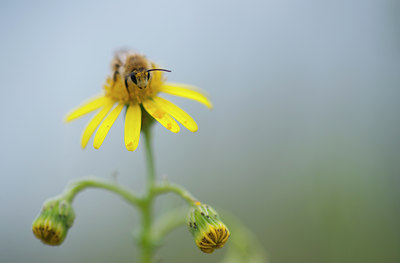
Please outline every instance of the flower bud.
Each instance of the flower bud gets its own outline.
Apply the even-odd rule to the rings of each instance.
[[[189,230],[192,234],[195,240],[196,245],[205,253],[212,253],[216,249],[221,248],[224,246],[230,235],[228,228],[225,225],[220,219],[216,211],[206,204],[202,204],[198,202],[195,207],[191,208],[187,218],[187,223]]]
[[[45,244],[54,246],[59,245],[63,242],[67,234],[68,229],[72,226],[75,216],[73,209],[70,203],[64,200],[52,199],[53,200],[46,201],[43,207],[41,212],[38,216],[34,221],[32,225],[32,229],[35,236],[39,239]]]

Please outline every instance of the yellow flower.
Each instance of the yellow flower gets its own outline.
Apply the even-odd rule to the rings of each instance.
[[[90,138],[97,129],[94,139],[93,146],[97,149],[101,146],[112,125],[120,114],[124,107],[126,108],[124,137],[127,150],[133,151],[137,148],[142,124],[142,114],[145,114],[144,110],[151,116],[169,130],[175,133],[179,132],[180,128],[176,121],[180,122],[182,125],[192,132],[197,131],[198,127],[196,123],[187,113],[177,106],[169,101],[158,96],[160,92],[182,97],[200,102],[210,108],[212,108],[212,104],[206,96],[201,91],[190,85],[171,83],[165,83],[165,79],[162,72],[167,70],[158,69],[155,63],[148,60],[142,55],[135,53],[125,53],[122,59],[116,55],[112,63],[113,76],[107,78],[103,94],[91,99],[69,113],[66,117],[66,121],[71,121],[93,111],[98,110],[98,111],[88,124],[83,133],[81,141],[82,148],[86,147]]]

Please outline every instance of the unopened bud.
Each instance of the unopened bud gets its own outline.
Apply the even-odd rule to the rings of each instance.
[[[55,199],[51,199],[53,200],[46,201],[44,205],[41,212],[38,216],[34,221],[32,225],[32,229],[35,236],[39,239],[45,244],[54,246],[59,245],[63,242],[67,234],[68,230],[72,225],[75,218],[75,215],[71,204],[63,200]]]
[[[212,253],[215,249],[222,248],[227,241],[230,235],[228,228],[225,225],[220,219],[216,211],[209,206],[204,204],[198,203],[195,207],[191,208],[191,209],[188,215],[187,222],[188,227],[194,238],[196,245],[205,253]]]

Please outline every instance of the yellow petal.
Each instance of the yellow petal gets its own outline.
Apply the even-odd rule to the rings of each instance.
[[[205,105],[209,108],[211,109],[213,107],[211,102],[200,90],[193,86],[184,84],[170,83],[165,83],[159,90],[159,91],[173,95],[178,96],[197,101]]]
[[[127,150],[132,151],[136,150],[137,146],[138,146],[141,128],[141,115],[142,115],[140,107],[138,104],[130,104],[127,110],[125,118],[125,143]]]
[[[146,99],[148,100],[143,101],[143,105],[146,111],[166,128],[171,131],[175,133],[179,132],[180,128],[179,126],[173,118],[164,110],[153,101],[150,99]]]
[[[91,120],[86,127],[82,136],[81,140],[81,144],[82,148],[86,147],[90,138],[101,122],[110,111],[114,104],[114,101],[110,100],[108,100],[108,101],[104,106]]]
[[[169,101],[159,97],[154,97],[153,100],[154,102],[169,114],[178,121],[189,130],[193,132],[197,131],[198,127],[195,121],[187,113],[177,106]]]
[[[109,114],[104,120],[99,127],[96,133],[93,144],[94,148],[98,149],[102,144],[105,138],[113,124],[121,112],[124,106],[124,104],[119,103]]]
[[[65,121],[69,122],[84,115],[93,111],[101,107],[106,103],[107,103],[108,98],[107,98],[103,96],[98,96],[91,99],[79,106],[75,109],[68,113],[66,117],[65,116]]]

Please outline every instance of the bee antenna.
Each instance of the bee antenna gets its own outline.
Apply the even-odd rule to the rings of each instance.
[[[147,71],[147,72],[156,71],[162,71],[167,72],[171,72],[171,70],[163,69],[150,69],[148,70]]]

